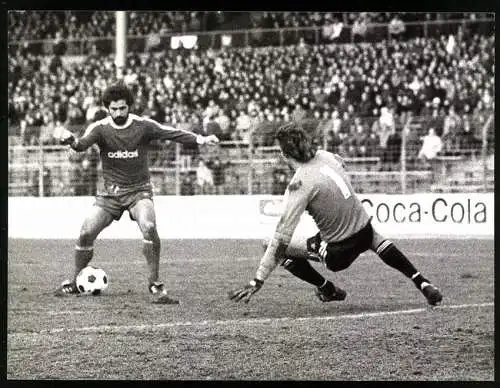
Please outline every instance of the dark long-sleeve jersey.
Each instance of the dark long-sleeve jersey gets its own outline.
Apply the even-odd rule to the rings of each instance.
[[[198,135],[190,132],[163,125],[151,119],[129,114],[127,121],[123,126],[116,125],[111,117],[107,117],[90,125],[82,137],[78,139],[73,148],[77,151],[84,151],[95,143],[99,146],[102,165],[104,187],[98,187],[98,195],[120,195],[141,188],[151,187],[148,159],[148,153],[149,143],[154,139],[176,141],[187,145],[200,143]]]
[[[314,158],[297,169],[285,193],[285,208],[276,229],[275,238],[281,242],[288,244],[303,212],[307,210],[317,224],[322,240],[329,243],[344,240],[362,229],[369,222],[369,216],[353,190],[340,158],[333,154],[319,150]]]

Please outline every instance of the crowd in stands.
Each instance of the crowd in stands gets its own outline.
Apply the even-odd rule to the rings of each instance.
[[[60,37],[64,39],[86,39],[90,37],[113,37],[115,33],[115,12],[109,11],[12,11],[8,13],[9,29],[9,37],[10,41],[27,40],[56,39]],[[193,11],[143,12],[128,12],[128,34],[134,36],[146,35],[152,32],[159,33],[190,31],[213,30],[221,24],[228,13],[206,12]]]
[[[261,48],[262,39],[252,46],[257,36],[252,36],[249,48],[225,47],[220,50],[196,48],[128,53],[123,81],[135,92],[133,112],[167,124],[205,134],[216,134],[223,141],[269,146],[274,144],[272,132],[282,121],[299,120],[315,132],[321,145],[346,157],[380,157],[385,166],[397,164],[400,158],[402,136],[405,131],[409,160],[425,164],[439,155],[453,156],[481,149],[481,130],[494,111],[494,69],[495,47],[494,33],[460,27],[453,33],[426,36],[407,34],[405,23],[417,20],[454,19],[465,16],[456,14],[413,14],[367,13],[332,14],[291,12],[287,13],[263,12],[250,15],[250,26],[264,28],[317,25],[322,27],[322,35],[332,41],[340,37],[330,23],[350,25],[358,36],[364,34],[363,23],[391,22],[391,35],[398,39],[369,42],[355,39],[355,44],[338,45],[322,44],[312,45],[302,36],[295,44]],[[67,58],[57,51],[47,56],[37,54],[28,47],[19,46],[8,57],[9,85],[9,130],[24,145],[55,145],[52,134],[59,125],[81,134],[87,124],[107,114],[101,105],[102,91],[117,79],[114,56],[96,53],[77,58]],[[104,12],[79,12],[71,11],[47,13],[40,11],[14,15],[9,13],[9,40],[51,37],[63,41],[69,37],[114,36],[114,14]],[[206,29],[207,14],[212,14],[216,26],[232,22],[242,28],[246,27],[236,13],[184,12],[161,13],[135,12],[129,16],[129,34],[147,34],[152,25],[154,30],[185,28]],[[224,160],[193,158],[197,173],[183,175],[181,188],[184,193],[223,192],[229,187],[237,187],[237,175],[226,174],[230,165]],[[88,180],[88,168],[95,170],[96,153],[71,160],[80,170],[78,180]],[[279,169],[273,172],[273,191],[279,192],[287,181],[286,173]],[[153,166],[163,167],[169,162],[168,157],[163,156],[153,160]],[[197,149],[183,149],[183,155],[196,154]],[[468,14],[466,18],[485,16]]]
[[[377,143],[384,149],[392,130],[401,128],[408,116],[427,116],[424,131],[432,126],[438,136],[458,133],[469,127],[476,136],[494,103],[494,36],[460,34],[455,37],[425,38],[385,42],[368,45],[361,44],[332,46],[303,44],[269,49],[255,48],[236,49],[230,48],[219,51],[184,50],[130,55],[123,80],[134,90],[136,100],[132,110],[138,114],[148,116],[160,122],[196,131],[216,133],[223,140],[248,142],[252,129],[259,127],[257,141],[262,145],[272,145],[272,138],[265,135],[274,123],[295,119],[319,122],[317,129],[326,135],[329,148],[342,148],[348,154],[371,154]],[[88,56],[81,62],[63,64],[59,56],[43,57],[21,52],[9,58],[9,118],[11,126],[19,126],[26,144],[34,144],[39,140],[50,145],[52,131],[57,125],[82,126],[91,121],[101,109],[100,99],[103,89],[117,78],[113,56]]]
[[[261,12],[168,11],[164,12],[154,11],[128,11],[128,36],[143,36],[151,33],[160,34],[175,32],[182,32],[263,28],[288,28],[318,26],[335,29],[344,26],[351,26],[362,33],[370,23],[392,23],[396,32],[405,23],[465,19],[472,20],[488,18],[493,19],[492,13],[435,13],[351,12],[347,13],[333,12]],[[50,39],[85,39],[89,37],[113,37],[115,32],[115,17],[113,11],[71,11],[11,11],[8,15],[10,41]]]

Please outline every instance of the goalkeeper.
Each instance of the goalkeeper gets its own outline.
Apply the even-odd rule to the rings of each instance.
[[[237,301],[243,300],[248,303],[254,293],[260,289],[273,270],[280,264],[292,274],[316,287],[316,294],[322,302],[341,301],[346,298],[346,292],[316,271],[307,260],[321,261],[331,271],[340,271],[348,268],[361,253],[371,249],[388,265],[399,271],[412,281],[430,305],[435,305],[442,301],[442,294],[431,282],[420,273],[394,243],[378,234],[372,227],[371,220],[360,201],[354,193],[341,158],[328,152],[314,149],[309,138],[300,125],[291,123],[279,128],[277,136],[283,157],[295,172],[285,193],[285,209],[278,223],[273,237],[270,241],[254,277],[247,285],[230,293],[230,299]],[[292,237],[304,210],[310,212],[320,232],[311,238]]]

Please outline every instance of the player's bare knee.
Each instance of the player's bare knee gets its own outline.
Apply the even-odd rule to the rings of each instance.
[[[147,222],[142,223],[141,228],[143,235],[144,239],[150,241],[155,241],[158,239],[157,234],[156,226],[154,222],[149,221],[145,221]]]
[[[80,232],[78,240],[78,244],[81,246],[92,246],[96,237],[95,232],[91,229],[83,226]]]

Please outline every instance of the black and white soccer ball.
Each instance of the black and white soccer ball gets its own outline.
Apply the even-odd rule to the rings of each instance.
[[[103,269],[92,266],[87,266],[81,270],[77,276],[76,280],[76,284],[80,294],[87,295],[98,295],[108,287],[108,277],[106,273]]]

